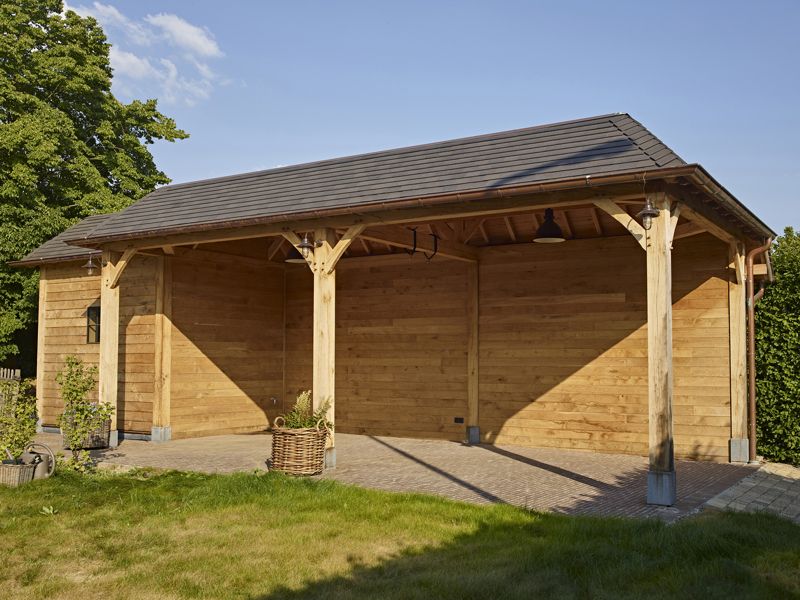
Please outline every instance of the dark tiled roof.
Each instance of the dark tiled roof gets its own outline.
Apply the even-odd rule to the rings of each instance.
[[[113,215],[107,214],[99,214],[88,217],[46,242],[31,252],[19,261],[9,263],[15,266],[34,266],[44,263],[84,259],[99,252],[88,249],[66,244],[65,240],[85,236]]]
[[[189,228],[212,227],[258,219],[280,218],[334,209],[354,209],[371,204],[457,192],[486,190],[516,185],[684,165],[684,161],[628,114],[614,114],[579,120],[298,165],[159,188],[133,205],[101,223],[92,231],[84,230],[72,239],[103,239],[129,236],[138,237]]]

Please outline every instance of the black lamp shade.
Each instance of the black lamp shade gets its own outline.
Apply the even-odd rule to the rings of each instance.
[[[549,207],[545,212],[545,217],[543,222],[537,230],[533,241],[539,243],[555,243],[564,242],[565,240],[563,233],[559,225],[555,222],[553,210]]]
[[[295,247],[292,247],[289,252],[288,256],[285,260],[286,263],[299,264],[306,264],[306,260]]]

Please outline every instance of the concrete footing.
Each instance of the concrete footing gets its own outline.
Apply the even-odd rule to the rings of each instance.
[[[332,469],[336,467],[336,447],[331,447],[326,449],[325,454],[325,469]]]
[[[150,441],[159,443],[166,442],[171,440],[171,427],[159,427],[153,426],[151,429]]]
[[[652,471],[648,472],[647,487],[647,504],[665,506],[671,506],[675,504],[677,496],[676,479],[676,474],[674,470],[665,472]]]
[[[109,438],[109,447],[114,448],[118,446],[120,438],[120,434],[119,430],[111,430]]]
[[[749,460],[749,442],[748,438],[731,438],[729,441],[729,452],[730,462],[739,463],[747,463]]]
[[[480,444],[480,430],[479,426],[467,426],[467,443],[471,445]]]

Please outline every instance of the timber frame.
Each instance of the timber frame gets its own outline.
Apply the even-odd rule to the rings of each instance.
[[[704,427],[711,422],[725,432],[726,458],[737,463],[750,461],[748,448],[745,256],[769,237],[770,231],[698,165],[677,164],[677,157],[667,166],[640,171],[607,172],[548,181],[501,185],[352,206],[175,227],[66,239],[74,251],[102,252],[99,400],[120,406],[120,354],[120,289],[136,260],[148,261],[153,274],[152,328],[140,335],[153,343],[151,440],[167,441],[180,432],[175,405],[194,371],[179,361],[188,348],[201,352],[188,332],[201,327],[218,306],[195,318],[186,320],[187,287],[208,284],[210,269],[189,271],[184,264],[229,264],[242,270],[242,294],[251,289],[249,278],[270,277],[270,283],[253,282],[281,299],[272,307],[256,306],[265,328],[267,312],[275,329],[264,342],[280,349],[281,391],[289,389],[287,371],[309,355],[314,409],[327,406],[330,422],[337,420],[336,383],[353,376],[337,370],[337,272],[365,267],[376,279],[383,268],[401,270],[425,262],[443,265],[425,285],[431,291],[444,278],[455,291],[437,296],[452,302],[418,327],[434,330],[438,321],[459,315],[455,347],[444,346],[440,369],[463,396],[451,401],[464,411],[454,417],[464,439],[471,444],[503,439],[502,411],[496,398],[515,385],[524,388],[525,409],[538,410],[537,401],[548,393],[558,397],[550,402],[588,425],[573,436],[553,417],[533,441],[549,442],[548,433],[560,434],[553,447],[581,447],[580,442],[612,439],[615,412],[596,422],[580,412],[582,395],[617,378],[646,389],[646,413],[639,415],[633,392],[619,394],[629,427],[614,447],[636,452],[640,425],[645,430],[649,465],[647,503],[669,506],[677,501],[675,459],[680,427]],[[609,348],[564,347],[564,365],[525,339],[531,333],[514,329],[543,306],[553,309],[540,320],[555,339],[571,311],[596,304],[619,320],[617,329],[628,332],[628,338],[601,339]],[[694,374],[694,350],[679,346],[693,328],[707,327],[707,321],[724,334],[725,397],[705,412],[687,414],[686,395],[701,394],[687,383],[676,393],[675,363]],[[702,285],[680,271],[673,258],[683,247],[725,252],[721,268],[704,256],[701,276],[713,282],[713,311],[686,309],[679,298],[695,289],[675,291],[679,278],[682,286]],[[537,375],[535,384],[515,384],[516,372],[498,372],[510,358],[526,365],[538,361],[579,382],[575,391],[558,392],[557,375]],[[551,299],[531,279],[569,263],[577,285],[593,282],[589,292],[567,288]],[[570,262],[571,247],[581,247],[581,261],[591,257],[594,270],[601,268],[605,251],[614,256],[616,270],[629,265],[623,290],[617,289],[612,270],[605,280]],[[552,208],[567,241],[549,249],[530,244],[547,208]],[[310,273],[310,349],[294,342],[291,335],[304,321],[307,304],[292,305],[300,295],[300,275]],[[453,416],[432,405],[443,437],[454,430]],[[647,230],[636,216],[646,200],[659,212]],[[392,282],[381,281],[387,306],[375,321],[388,322]],[[50,271],[42,279],[40,297],[45,305],[54,283]],[[335,437],[331,436],[325,459],[329,468],[336,465]],[[296,249],[306,261],[300,268],[285,265]],[[691,313],[673,333],[673,311]],[[717,355],[696,370],[723,368]],[[261,406],[277,410],[278,398],[260,398]],[[768,276],[767,263],[754,265],[755,276]],[[374,277],[350,276],[366,289]],[[624,347],[624,362],[613,363],[617,346]],[[605,318],[605,312],[585,312],[579,318]],[[196,400],[210,403],[215,391],[211,388]],[[224,348],[225,339],[211,336],[210,346]],[[646,378],[638,377],[639,359],[646,360]],[[43,349],[37,361],[41,374],[47,367]],[[635,346],[641,329],[645,355]],[[580,331],[567,333],[566,341],[579,340]],[[613,402],[615,392],[604,392],[604,402]],[[590,156],[611,150],[592,146]],[[121,428],[114,417],[112,441]],[[521,265],[520,276],[504,264]],[[683,304],[703,306],[706,297]],[[313,251],[300,242],[305,238],[313,240]],[[41,328],[40,347],[48,345]],[[40,305],[40,322],[48,318]],[[512,441],[525,435],[508,433]],[[603,338],[589,326],[588,334]],[[190,193],[177,189],[181,199]],[[411,398],[411,407],[423,401]]]

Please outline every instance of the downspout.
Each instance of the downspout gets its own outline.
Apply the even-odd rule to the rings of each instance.
[[[756,392],[755,369],[755,304],[763,295],[763,287],[758,293],[754,293],[754,275],[753,270],[754,258],[759,255],[765,253],[769,272],[771,275],[771,266],[768,252],[774,240],[769,237],[765,245],[751,250],[746,256],[746,289],[748,326],[747,330],[748,340],[748,424],[749,464],[759,464],[756,455]]]

